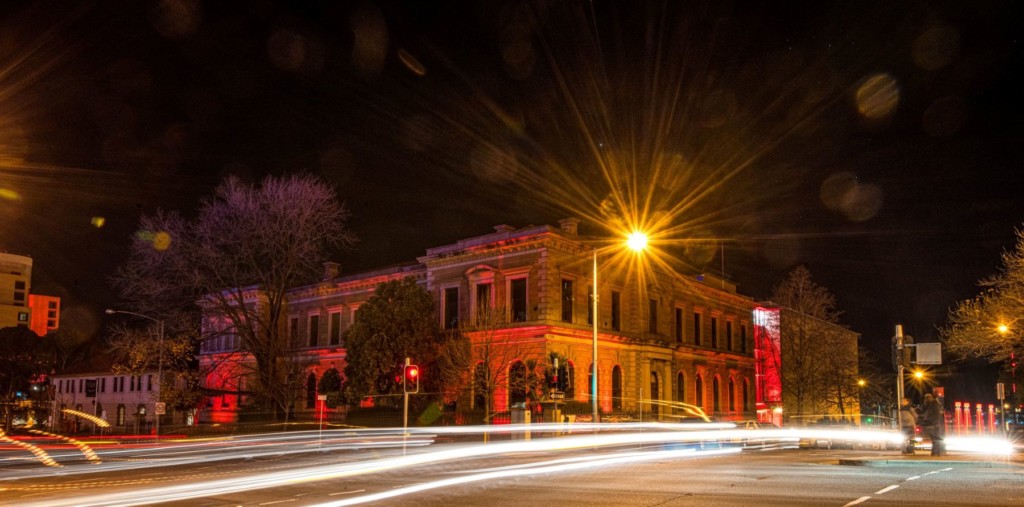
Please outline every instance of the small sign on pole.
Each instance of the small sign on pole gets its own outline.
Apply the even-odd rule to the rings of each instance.
[[[1004,384],[1002,383],[997,383],[996,385],[997,397],[998,400],[1003,401],[1005,398],[1005,391]]]
[[[916,363],[922,365],[935,365],[942,364],[941,355],[941,343],[918,343],[916,346]]]
[[[159,402],[155,403],[155,413],[158,415],[164,415],[166,412],[166,403],[164,402]]]

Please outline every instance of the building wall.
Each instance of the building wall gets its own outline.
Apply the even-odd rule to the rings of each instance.
[[[45,336],[46,334],[59,328],[60,314],[60,298],[55,296],[50,296],[31,294],[29,296],[29,307],[31,312],[29,328],[40,336]]]
[[[54,394],[54,407],[59,413],[64,409],[75,410],[104,419],[112,426],[108,432],[150,433],[154,429],[155,417],[155,403],[159,398],[159,388],[156,371],[137,375],[116,375],[112,373],[89,373],[58,375],[51,377]],[[96,426],[84,418],[65,413],[57,418],[59,431],[66,432],[98,431]],[[161,420],[161,424],[179,424],[184,422],[185,414],[165,414]]]
[[[21,326],[28,327],[31,319],[31,310],[28,305],[31,286],[32,260],[30,257],[5,253],[0,253],[0,328],[5,327]]]
[[[308,355],[314,360],[307,370],[317,381],[327,368],[344,369],[344,342],[331,343],[332,321],[341,323],[341,337],[354,317],[356,309],[371,296],[377,284],[411,275],[435,297],[439,327],[471,326],[485,309],[501,313],[507,321],[496,331],[497,343],[517,347],[518,355],[504,355],[501,369],[531,358],[544,365],[551,351],[566,357],[573,367],[574,400],[590,403],[589,373],[593,355],[593,331],[590,289],[593,285],[593,249],[575,233],[574,223],[561,228],[545,225],[518,229],[498,225],[492,233],[429,249],[415,264],[347,277],[327,277],[321,282],[292,290],[289,296],[285,331],[295,353]],[[643,279],[614,253],[598,257],[598,401],[603,412],[658,413],[667,421],[685,413],[676,402],[696,405],[715,417],[730,419],[754,417],[753,299],[736,293],[735,286],[718,279],[699,279],[648,268]],[[507,382],[493,393],[493,410],[507,409],[510,399]],[[458,409],[477,409],[473,393],[469,389],[458,398]],[[205,350],[200,362],[210,368],[226,350]],[[237,409],[229,403],[213,417],[227,421]],[[320,407],[299,402],[295,413],[315,413]],[[695,336],[694,314],[701,319],[700,336]],[[228,372],[208,382],[220,382],[238,372]],[[619,382],[613,385],[613,374],[617,369]],[[337,321],[331,319],[333,312],[341,315]],[[563,291],[563,280],[572,284]]]

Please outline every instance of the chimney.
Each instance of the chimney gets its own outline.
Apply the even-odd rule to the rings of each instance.
[[[323,280],[327,281],[337,277],[340,271],[340,264],[335,262],[323,262],[324,270]]]
[[[515,230],[515,227],[508,225],[503,224],[501,225],[496,225],[493,227],[496,232],[511,232]]]
[[[578,233],[578,224],[581,222],[577,219],[569,217],[558,221],[561,228],[566,234],[575,237]]]

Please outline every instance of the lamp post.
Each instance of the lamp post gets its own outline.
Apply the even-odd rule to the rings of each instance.
[[[110,309],[108,309],[104,312],[109,315],[118,314],[123,314],[130,315],[146,319],[154,322],[158,324],[158,377],[157,381],[158,395],[158,402],[162,394],[162,344],[164,336],[164,321],[150,316],[134,312]],[[154,409],[154,413],[156,422],[155,429],[155,437],[159,440],[160,430],[160,414]]]
[[[593,255],[593,299],[592,303],[593,325],[592,360],[591,390],[592,410],[592,422],[598,423],[598,331],[599,313],[598,296],[599,292],[598,287],[598,249],[595,248]],[[634,231],[627,237],[626,244],[628,247],[638,253],[643,251],[647,245],[647,236],[642,232]]]

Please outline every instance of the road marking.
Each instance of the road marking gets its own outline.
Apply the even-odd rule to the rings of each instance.
[[[871,498],[871,496],[864,496],[859,498],[844,505],[843,507],[847,507],[855,505],[863,502]]]
[[[342,492],[332,493],[327,496],[333,496],[351,494],[363,492],[367,491],[365,489],[361,489],[359,490],[348,491]]]
[[[874,493],[874,494],[879,495],[883,494],[892,490],[899,488],[899,485],[891,485],[887,487]]]
[[[271,505],[280,503],[291,502],[295,500],[293,499],[286,499],[288,500],[283,500],[268,502],[259,504],[257,504],[262,506],[267,505]]]
[[[915,480],[920,478],[922,476],[913,476],[908,478],[907,477],[906,481],[910,481]]]

